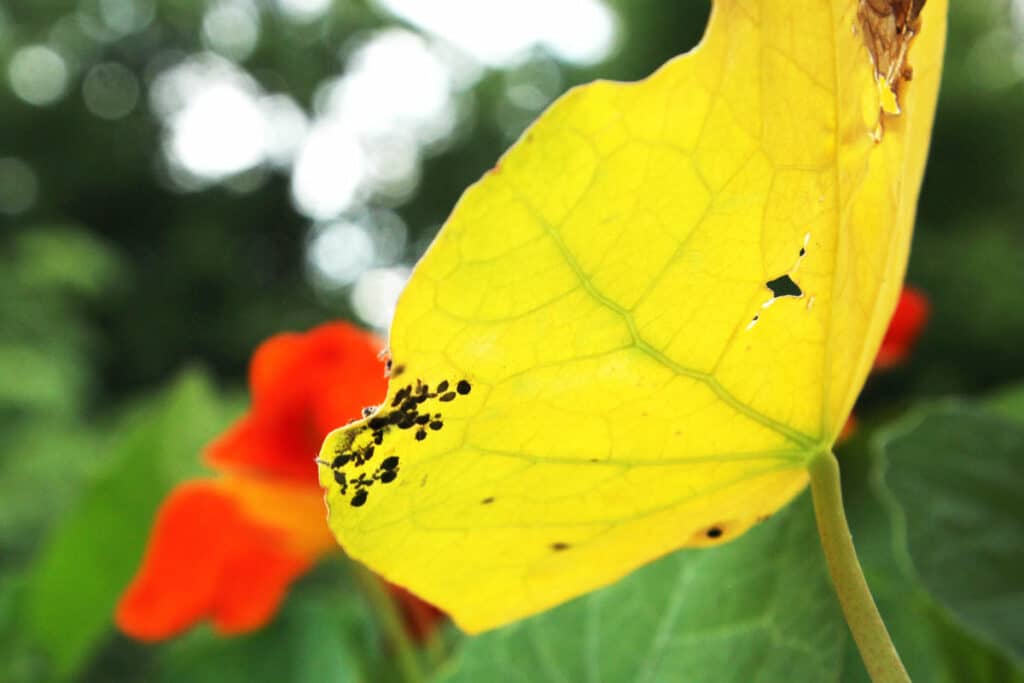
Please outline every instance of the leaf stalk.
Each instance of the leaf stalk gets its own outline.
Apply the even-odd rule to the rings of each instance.
[[[403,683],[422,683],[426,680],[422,670],[416,650],[406,630],[400,614],[391,596],[380,579],[356,560],[350,562],[351,571],[376,615],[387,639],[393,649],[399,674]]]
[[[849,627],[868,673],[873,683],[910,683],[910,679],[878,610],[865,578],[856,553],[842,501],[839,465],[832,451],[824,451],[809,463],[809,469],[814,508],[822,546],[837,595]]]

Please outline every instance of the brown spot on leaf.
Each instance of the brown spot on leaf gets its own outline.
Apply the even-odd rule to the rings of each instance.
[[[908,50],[912,40],[921,30],[920,14],[927,0],[860,0],[858,18],[865,43],[873,61],[876,79],[884,82],[897,102],[901,84],[912,78],[912,68],[906,63]]]

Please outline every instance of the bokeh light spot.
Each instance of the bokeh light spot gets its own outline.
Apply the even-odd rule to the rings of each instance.
[[[291,187],[293,200],[299,211],[316,220],[328,220],[340,215],[353,204],[358,195],[365,172],[365,155],[357,140],[341,125],[328,121],[314,124],[299,153],[293,170]]]
[[[280,167],[290,166],[298,152],[309,129],[308,119],[303,109],[291,96],[281,94],[264,96],[259,103],[261,110],[267,122],[268,134],[266,153],[269,161],[273,164]]]
[[[99,14],[105,26],[112,31],[118,34],[125,35],[138,32],[145,28],[153,21],[155,14],[155,3],[151,0],[99,0]]]
[[[30,166],[21,160],[13,157],[0,157],[0,214],[13,215],[21,213],[32,207],[38,197],[38,179]]]
[[[211,49],[235,61],[243,61],[251,55],[257,44],[260,34],[260,16],[258,10],[251,0],[220,0],[211,6],[203,17],[202,34],[204,44]]]
[[[308,247],[308,260],[322,286],[329,289],[351,284],[372,264],[375,258],[375,249],[374,244],[367,232],[362,226],[352,222],[338,221],[318,227]]]
[[[356,315],[369,326],[379,330],[385,330],[390,326],[395,310],[398,298],[405,286],[411,273],[411,269],[403,267],[369,269],[358,278],[350,296],[351,304]]]
[[[398,28],[377,32],[352,51],[345,74],[322,85],[314,98],[316,117],[295,162],[292,180],[292,193],[296,209],[317,221],[331,220],[369,199],[392,206],[408,199],[418,186],[423,151],[437,149],[453,132],[458,118],[451,70],[443,57],[422,36]]]
[[[139,83],[135,75],[123,65],[113,62],[108,62],[95,65],[88,72],[83,82],[82,91],[84,102],[91,113],[103,119],[114,120],[125,117],[135,109],[139,96]]]
[[[281,14],[294,21],[302,23],[311,22],[323,16],[332,5],[332,0],[276,0],[277,7]]]
[[[165,70],[157,76],[150,89],[151,104],[154,110],[164,121],[167,130],[164,143],[164,152],[170,167],[172,179],[187,189],[193,186],[182,173],[204,182],[219,181],[257,166],[266,160],[272,137],[263,105],[264,94],[252,77],[228,61],[209,52],[188,59]]]
[[[29,104],[40,106],[50,105],[60,99],[65,92],[68,84],[68,71],[64,59],[55,51],[43,45],[32,45],[21,48],[15,53],[8,64],[8,77],[12,89],[17,96]]]
[[[502,66],[517,62],[533,47],[544,46],[562,60],[579,64],[593,64],[607,57],[614,46],[617,30],[617,17],[607,5],[599,0],[523,0],[492,2],[473,0],[375,0],[378,5],[397,16],[453,44],[478,60],[491,66]]]
[[[217,83],[205,88],[172,122],[172,133],[169,143],[171,155],[187,169],[200,176],[215,178],[227,176],[251,168],[262,161],[266,134],[265,122],[252,95],[229,83]]]

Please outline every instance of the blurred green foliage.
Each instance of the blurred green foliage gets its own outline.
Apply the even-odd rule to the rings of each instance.
[[[174,185],[160,152],[167,125],[151,107],[149,89],[161,66],[208,48],[202,22],[215,3],[196,0],[124,3],[113,0],[6,0],[0,6],[0,457],[0,681],[390,680],[389,654],[342,566],[330,563],[302,581],[281,616],[268,629],[238,640],[219,639],[203,628],[173,643],[148,648],[114,634],[109,612],[136,564],[156,505],[173,483],[197,472],[199,447],[239,413],[248,356],[269,335],[355,314],[347,298],[315,286],[307,257],[312,222],[292,205],[287,170],[260,167],[192,191]],[[1024,419],[1020,391],[1001,393],[991,409],[1003,416],[941,415],[932,434],[903,431],[884,447],[891,506],[883,506],[869,442],[877,426],[905,406],[939,395],[985,395],[1024,380],[1024,134],[1024,8],[1004,0],[953,3],[946,69],[908,279],[932,299],[933,317],[909,365],[871,380],[860,402],[861,433],[843,452],[851,516],[872,585],[911,670],[923,681],[1021,681],[1017,655],[1024,626],[1002,598],[1022,589],[1013,560],[999,549],[1020,547],[1020,527],[1008,527],[984,545],[949,546],[965,562],[984,563],[996,576],[955,575],[1005,593],[987,595],[992,611],[979,610],[970,593],[950,594],[918,556],[906,567],[906,530],[897,533],[885,511],[896,504],[926,520],[910,526],[910,556],[920,532],[926,546],[941,546],[962,526],[962,499],[938,528],[921,506],[936,489],[921,490],[914,473],[936,459],[969,459],[967,470],[985,470],[989,457],[1000,457],[1000,476],[968,493],[994,504],[993,487],[1020,481],[1019,431],[1004,418]],[[409,228],[399,263],[414,261],[465,187],[492,165],[506,145],[557,91],[595,77],[638,79],[699,40],[707,14],[707,2],[615,0],[620,30],[615,51],[599,65],[572,66],[537,48],[517,63],[487,70],[462,98],[472,113],[446,147],[425,156],[416,191],[392,208]],[[298,22],[259,2],[259,38],[239,66],[269,92],[286,93],[309,112],[324,81],[344,72],[353,39],[402,23],[367,1],[338,0],[316,21]],[[486,667],[504,650],[507,680],[539,680],[550,663],[527,653],[550,631],[568,635],[553,655],[571,681],[591,670],[581,635],[594,609],[629,612],[633,594],[652,594],[658,606],[694,560],[680,556],[666,559],[602,593],[471,644],[442,668],[456,678],[458,661]],[[46,106],[33,106],[16,93],[11,62],[30,45],[48,45],[65,59],[68,80],[61,96]],[[97,115],[82,93],[91,66],[114,62],[132,73],[142,88],[136,107],[114,120]],[[650,653],[651,680],[721,654],[713,648],[670,650],[653,627],[660,614],[638,610],[635,651]],[[748,554],[776,553],[798,529],[780,519],[735,544],[698,560],[722,572]],[[683,599],[683,625],[702,608],[728,604],[767,575],[700,589],[698,608]],[[863,680],[863,670],[841,630],[809,633],[830,639],[828,647],[793,641],[823,656],[845,648],[846,667],[833,680]],[[152,8],[152,17],[138,30],[102,34],[93,29],[105,14],[124,7]],[[509,87],[543,78],[557,85],[530,106],[510,106]],[[1012,486],[1002,510],[970,509],[973,521],[1004,520],[1014,506]],[[601,670],[625,671],[618,650],[602,651]],[[811,581],[779,570],[778,594]],[[766,650],[749,672],[783,670]],[[787,598],[794,610],[819,604]]]
[[[73,672],[92,651],[99,639],[107,633],[116,601],[137,569],[158,504],[177,481],[202,473],[196,453],[238,412],[215,394],[202,374],[187,372],[156,400],[132,406],[133,414],[126,416],[113,428],[114,439],[104,445],[110,461],[77,502],[54,526],[46,546],[38,554],[33,565],[24,604],[28,634],[45,648],[58,675]]]

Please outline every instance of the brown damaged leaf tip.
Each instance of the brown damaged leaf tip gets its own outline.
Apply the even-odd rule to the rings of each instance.
[[[920,14],[927,0],[860,0],[858,16],[866,45],[873,61],[876,79],[887,86],[888,93],[882,93],[882,108],[887,113],[900,114],[896,100],[901,83],[912,79],[912,67],[906,63],[908,50],[913,38],[920,32],[921,25]]]

